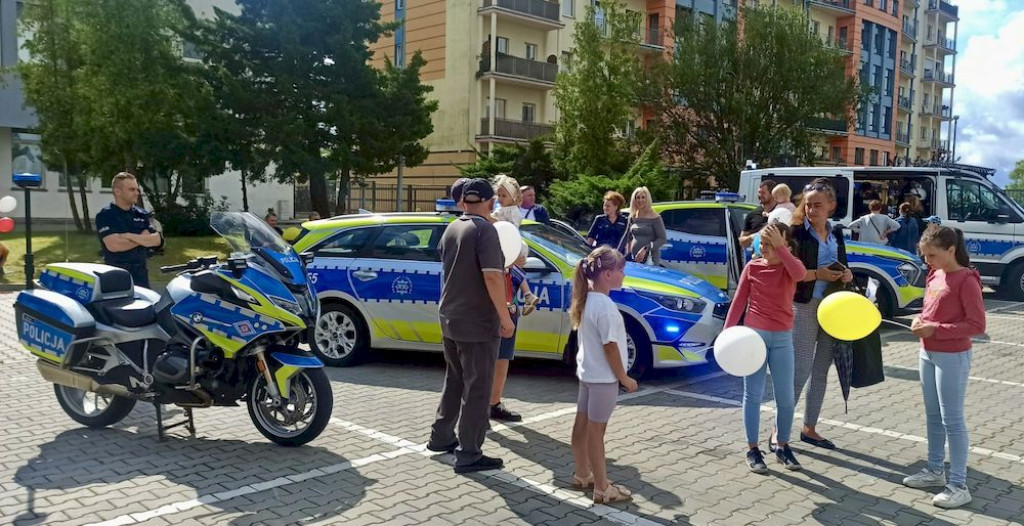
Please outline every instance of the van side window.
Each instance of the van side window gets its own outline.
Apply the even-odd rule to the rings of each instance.
[[[949,179],[946,183],[946,199],[949,219],[957,221],[997,221],[1003,216],[1002,220],[1015,223],[1021,222],[1021,218],[1008,206],[996,192],[977,181],[961,179]]]
[[[334,238],[314,249],[315,255],[319,257],[354,257],[359,253],[364,250],[369,242],[377,231],[378,227],[364,227],[344,231],[334,236]]]
[[[831,181],[836,190],[837,204],[836,209],[833,215],[833,220],[840,220],[846,217],[847,212],[850,200],[850,184],[847,179],[840,177],[825,177]],[[821,176],[793,176],[772,174],[762,176],[762,179],[771,179],[780,184],[785,184],[791,188],[794,203],[799,203],[798,197],[802,194],[803,188],[813,180]]]
[[[667,229],[683,232],[688,234],[721,237],[726,236],[725,213],[722,208],[694,208],[692,209],[679,209],[662,212],[662,216]]]

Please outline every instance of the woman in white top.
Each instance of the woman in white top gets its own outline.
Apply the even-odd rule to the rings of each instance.
[[[608,421],[615,406],[620,382],[629,393],[638,390],[637,382],[626,374],[627,354],[626,330],[623,319],[616,305],[609,297],[611,291],[621,288],[624,277],[625,259],[618,251],[608,246],[601,246],[580,261],[576,266],[569,317],[577,331],[579,346],[576,358],[577,376],[580,380],[577,413],[572,434],[572,450],[575,463],[573,486],[584,489],[594,486],[594,503],[611,503],[631,500],[631,491],[608,482],[606,467],[604,437]]]

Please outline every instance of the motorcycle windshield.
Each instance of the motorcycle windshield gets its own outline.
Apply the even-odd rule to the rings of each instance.
[[[256,261],[265,261],[264,267],[269,266],[287,280],[295,284],[305,284],[305,278],[300,261],[293,248],[272,228],[253,214],[246,212],[216,212],[211,215],[210,227],[227,241],[236,255],[256,255]]]

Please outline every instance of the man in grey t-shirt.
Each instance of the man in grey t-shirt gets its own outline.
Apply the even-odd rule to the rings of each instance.
[[[503,468],[502,459],[483,456],[481,449],[489,423],[489,405],[494,369],[501,338],[513,335],[514,327],[507,309],[503,257],[497,232],[485,217],[492,210],[494,193],[490,183],[482,179],[473,179],[460,185],[461,201],[466,213],[448,225],[439,243],[443,268],[441,297],[439,311],[447,369],[440,402],[427,447],[431,451],[456,453],[455,473],[464,473]],[[454,431],[458,421],[458,438]]]

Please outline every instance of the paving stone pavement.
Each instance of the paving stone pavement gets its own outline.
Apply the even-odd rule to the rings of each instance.
[[[930,493],[901,486],[903,474],[921,469],[926,450],[923,408],[916,370],[918,343],[906,332],[888,328],[884,334],[887,381],[880,385],[853,391],[847,412],[833,375],[819,429],[841,448],[833,452],[794,445],[805,470],[791,473],[772,467],[769,476],[750,475],[743,462],[744,444],[740,408],[743,383],[708,366],[659,373],[641,383],[642,392],[624,396],[609,425],[607,444],[610,478],[634,491],[635,502],[615,507],[592,506],[589,495],[571,489],[573,464],[569,445],[577,387],[574,378],[559,364],[528,360],[514,362],[506,402],[528,418],[522,425],[495,426],[484,449],[506,460],[505,471],[459,476],[452,473],[450,455],[434,456],[423,450],[443,379],[443,361],[438,354],[381,353],[379,360],[353,368],[328,370],[335,393],[334,420],[321,437],[306,447],[290,449],[273,446],[254,429],[243,407],[196,410],[197,439],[175,429],[167,442],[157,442],[153,408],[140,404],[128,418],[108,430],[89,430],[78,426],[61,412],[50,385],[38,378],[32,357],[17,345],[12,304],[15,294],[0,294],[0,366],[4,372],[0,462],[0,524],[351,524],[528,524],[532,525],[647,524],[784,525],[789,524],[876,525],[1022,524],[1024,512],[1024,304],[987,299],[990,331],[976,347],[966,406],[973,450],[969,460],[969,482],[975,501],[964,509],[944,511],[932,506]],[[762,417],[762,436],[766,438],[774,418],[769,387]]]

